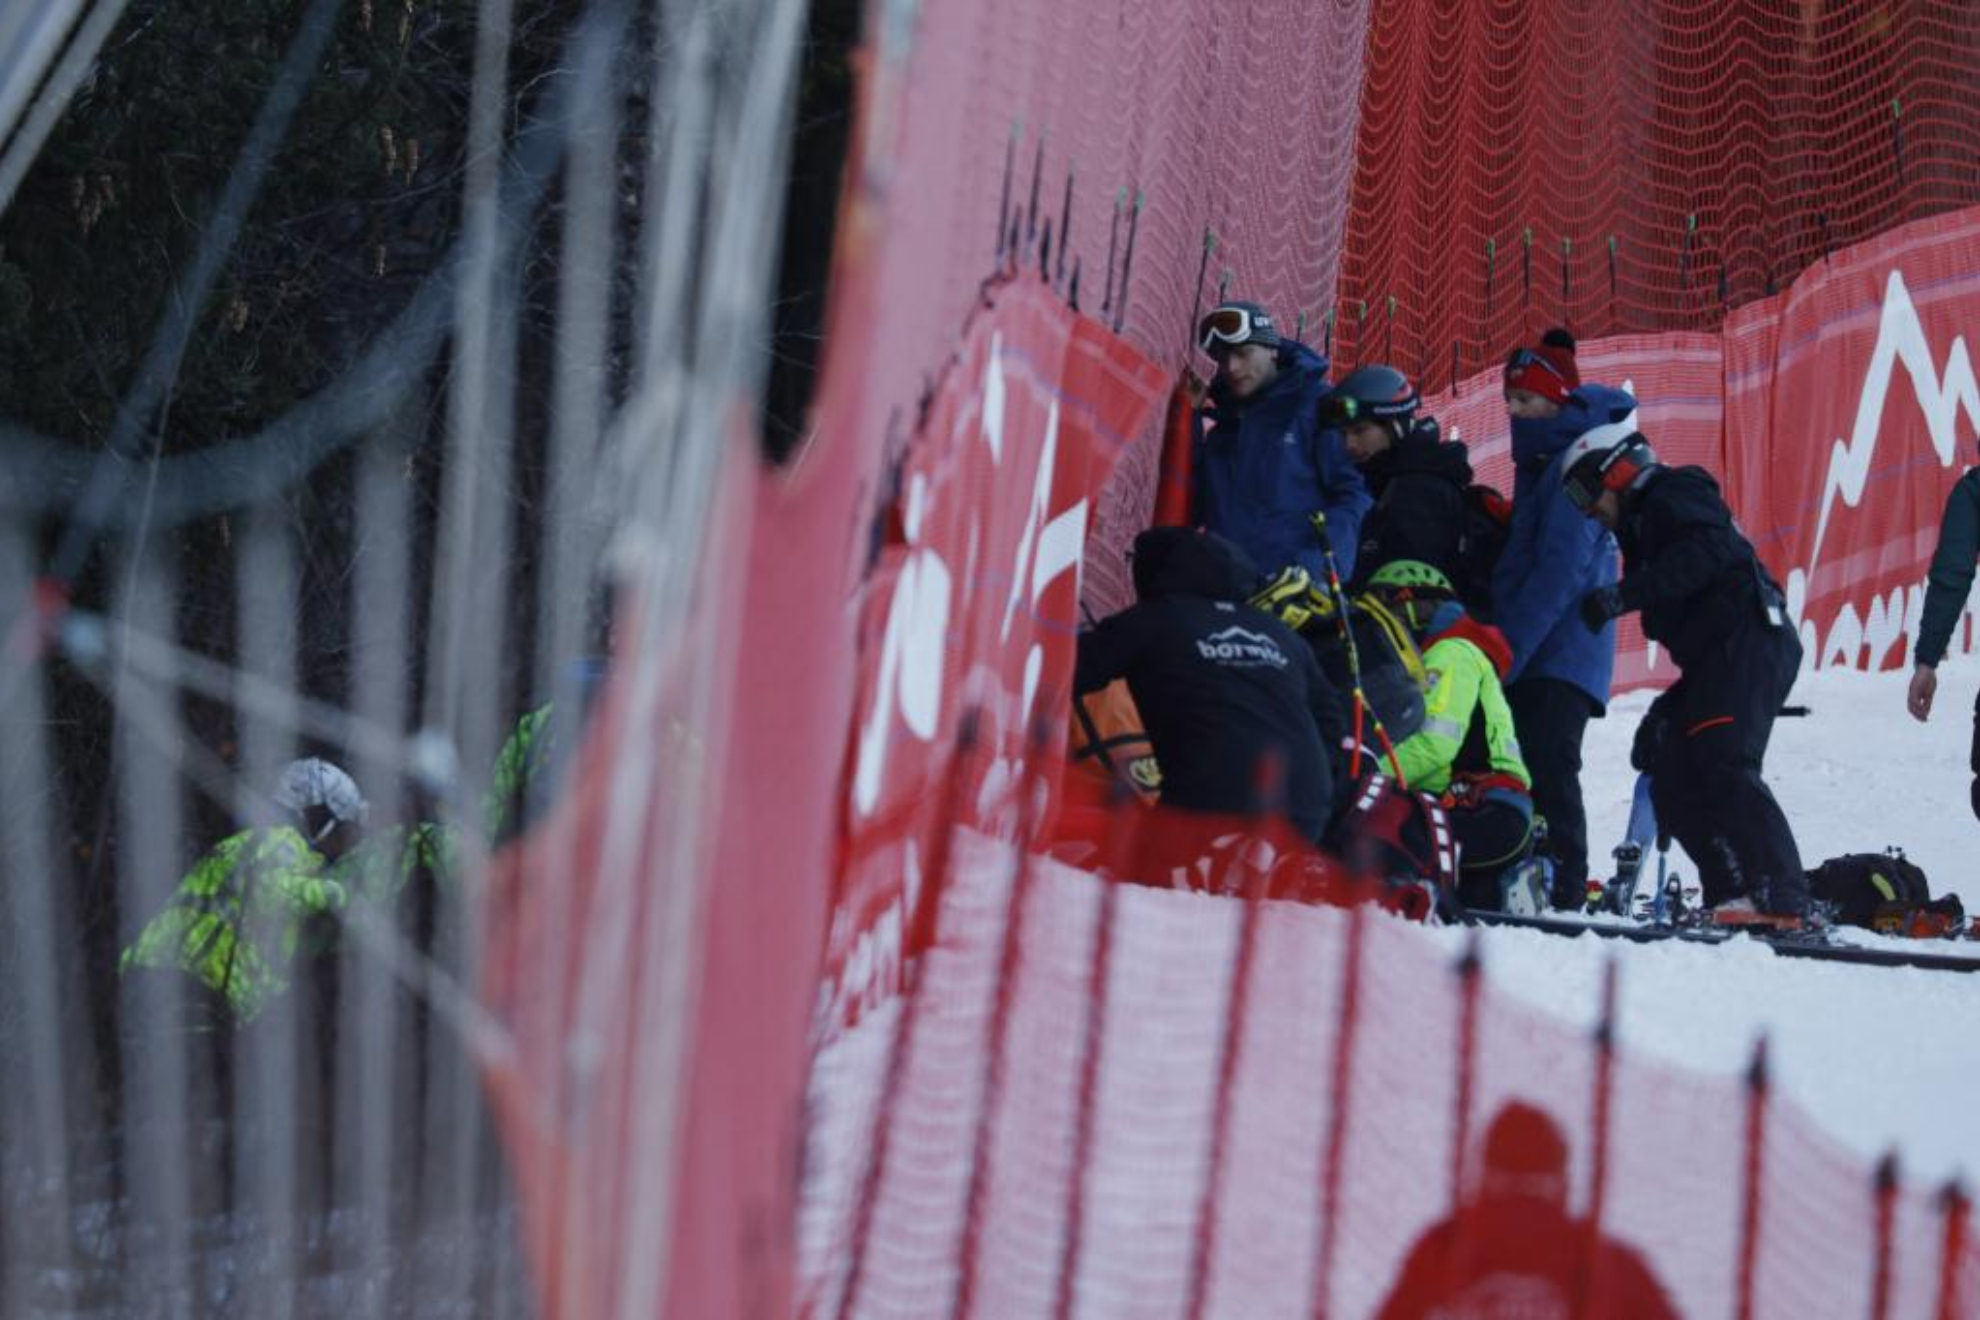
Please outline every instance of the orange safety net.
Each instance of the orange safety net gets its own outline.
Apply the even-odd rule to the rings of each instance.
[[[1428,388],[1447,388],[1550,324],[1568,324],[1579,336],[1717,328],[1727,310],[1772,294],[1824,255],[1902,224],[1980,201],[1980,25],[1958,0],[1845,0],[1597,2],[1587,0],[1466,0],[1443,4],[1378,4],[1372,6],[1356,166],[1333,337],[1338,362],[1392,360]]]

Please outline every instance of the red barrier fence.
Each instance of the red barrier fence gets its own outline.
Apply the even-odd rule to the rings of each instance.
[[[1959,472],[1980,458],[1980,396],[1964,331],[1980,317],[1980,207],[1916,222],[1833,255],[1777,296],[1752,303],[1728,317],[1723,332],[1628,336],[1585,343],[1577,358],[1583,378],[1631,386],[1643,406],[1639,423],[1665,461],[1703,464],[1719,475],[1735,513],[1785,587],[1812,664],[1884,669],[1908,663],[1943,502]],[[1426,401],[1426,407],[1465,435],[1483,479],[1511,485],[1506,422],[1497,371],[1489,371]],[[1619,641],[1618,687],[1668,683],[1673,671],[1646,647],[1633,620],[1624,620]],[[1971,649],[1970,623],[1954,639],[1955,654]]]
[[[1721,3],[1716,0],[1462,0],[1457,4],[1372,6],[1354,187],[1341,266],[1336,342],[1342,361],[1392,359],[1425,382],[1448,388],[1548,324],[1565,323],[1586,337],[1717,328],[1729,310],[1772,295],[1825,256],[1904,224],[1980,202],[1980,30],[1957,0]]]
[[[697,600],[733,671],[697,701],[661,638],[622,658],[630,695],[611,735],[651,751],[649,782],[600,782],[597,750],[573,777],[583,788],[531,855],[551,875],[498,944],[486,987],[519,1044],[500,1072],[546,1315],[636,1314],[665,1258],[667,1314],[779,1313],[787,1300],[806,1009],[821,1004],[804,1284],[815,1310],[975,1314],[1369,1312],[1394,1280],[1412,1236],[1457,1200],[1467,1145],[1538,1077],[1556,1114],[1591,1104],[1610,1121],[1560,1133],[1578,1190],[1569,1230],[1692,1267],[1665,1279],[1680,1304],[1783,1312],[1794,1294],[1950,1316],[1975,1288],[1964,1201],[1890,1194],[1778,1104],[1755,1109],[1766,1142],[1741,1194],[1746,1109],[1737,1093],[1591,1048],[1480,991],[1462,1051],[1458,996],[1414,929],[1333,912],[1123,889],[1038,862],[1022,941],[1001,939],[1016,859],[972,829],[956,837],[953,887],[931,887],[957,823],[1021,837],[1044,819],[1011,795],[1034,713],[1061,708],[1075,598],[1104,613],[1127,603],[1124,548],[1151,508],[1160,414],[1199,308],[1221,291],[1256,297],[1344,359],[1393,355],[1428,386],[1461,381],[1446,411],[1481,441],[1501,427],[1494,361],[1516,340],[1563,318],[1592,341],[1585,373],[1637,384],[1662,451],[1715,466],[1779,571],[1810,570],[1802,603],[1822,656],[1888,658],[1892,592],[1916,582],[1924,515],[1975,414],[1959,320],[1972,250],[1951,210],[1973,200],[1977,31],[1955,3],[1586,4],[1291,5],[927,1],[873,5],[815,432],[784,470],[730,472]],[[1940,364],[1933,425],[1903,421],[1779,505],[1758,497],[1760,462],[1820,468],[1868,366],[1895,267],[1920,330],[1896,364]],[[706,906],[670,911],[655,875],[707,874]],[[566,1041],[566,999],[597,996],[605,1029]],[[1591,1296],[1629,1272],[1629,1256],[1588,1247]],[[1480,1225],[1460,1216],[1444,1273],[1481,1252]],[[653,1078],[679,1076],[681,1110],[653,1111]],[[1651,656],[1629,639],[1622,679],[1656,680]],[[1702,1155],[1692,1177],[1663,1158],[1678,1139]],[[902,959],[931,937],[910,997]],[[1875,524],[1900,517],[1910,540],[1884,546]],[[1829,1219],[1776,1211],[1805,1197]]]
[[[960,830],[936,943],[907,997],[865,1018],[819,1056],[813,1094],[817,1154],[800,1241],[806,1312],[814,1316],[1418,1314],[1518,1296],[1534,1315],[1970,1315],[1980,1311],[1980,1261],[1960,1197],[1914,1194],[1832,1143],[1768,1087],[1762,1053],[1748,1078],[1706,1079],[1613,1053],[1607,1022],[1589,1039],[1503,998],[1419,928],[1374,911],[1207,897],[1097,879]]]
[[[1593,1315],[1666,1294],[1680,1314],[1965,1314],[1976,1263],[1957,1198],[1936,1205],[1840,1150],[1770,1091],[1759,1063],[1746,1089],[1614,1053],[1450,973],[1443,951],[1389,917],[1116,886],[991,840],[1038,837],[1050,775],[1022,776],[1060,753],[1056,726],[1026,746],[1026,723],[1066,681],[1068,576],[1044,529],[1078,524],[1079,480],[1103,482],[1116,436],[1161,404],[1161,373],[1055,305],[1045,284],[1026,280],[996,288],[927,408],[933,445],[905,466],[902,545],[882,558],[887,610],[875,609],[851,768],[847,869],[835,916],[813,1099],[815,1170],[805,1209],[805,1298],[813,1315],[1372,1313],[1515,1266],[1532,1243],[1497,1230],[1512,1196],[1577,1269],[1563,1286]],[[1916,328],[1911,360],[1952,364],[1917,395],[1960,406],[1958,316],[1974,216],[1929,220],[1846,254],[1738,322],[1770,327],[1767,343],[1821,345],[1810,363],[1782,350],[1780,371],[1809,370],[1812,382],[1776,395],[1764,429],[1723,428],[1726,349],[1715,335],[1630,337],[1588,345],[1584,373],[1633,385],[1645,399],[1644,424],[1668,458],[1725,469],[1729,434],[1758,471],[1791,470],[1893,354],[1868,307],[1900,306]],[[1764,522],[1773,490],[1733,468],[1727,489],[1748,525],[1783,526],[1771,550],[1822,545],[1855,565],[1857,590],[1879,587],[1861,546],[1882,544],[1879,520],[1830,514],[1823,529]],[[1894,485],[1950,482],[1935,448],[1905,457],[1939,412],[1878,410]],[[1493,380],[1440,401],[1455,420],[1503,413]],[[935,564],[954,601],[927,619],[919,575]],[[1115,836],[1109,870],[1132,870],[1133,838]],[[1531,1194],[1547,1178],[1573,1187],[1565,1202]],[[1939,296],[1874,302],[1914,283]],[[1640,649],[1631,682],[1659,677]]]

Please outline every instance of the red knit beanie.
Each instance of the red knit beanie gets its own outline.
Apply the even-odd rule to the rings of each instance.
[[[1576,342],[1566,329],[1556,327],[1547,331],[1537,346],[1517,349],[1509,356],[1505,370],[1504,387],[1509,390],[1520,389],[1548,399],[1557,404],[1564,403],[1570,391],[1581,383],[1575,360]]]

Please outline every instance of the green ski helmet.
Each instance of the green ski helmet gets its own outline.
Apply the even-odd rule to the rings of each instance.
[[[1419,591],[1436,592],[1455,597],[1455,589],[1449,578],[1435,567],[1418,560],[1400,559],[1385,564],[1370,575],[1366,585],[1372,590]]]

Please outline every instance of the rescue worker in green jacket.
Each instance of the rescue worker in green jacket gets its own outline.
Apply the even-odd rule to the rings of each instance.
[[[1907,690],[1907,709],[1916,720],[1925,721],[1932,710],[1937,686],[1937,666],[1943,659],[1966,602],[1975,576],[1976,556],[1980,556],[1980,467],[1968,469],[1954,484],[1943,513],[1938,544],[1928,572],[1926,595],[1914,651],[1914,671]],[[1976,695],[1970,763],[1974,776],[1969,794],[1974,814],[1980,818],[1980,695]]]
[[[1423,562],[1404,559],[1385,564],[1368,579],[1367,590],[1407,626],[1420,648],[1426,673],[1425,713],[1420,729],[1395,747],[1397,767],[1411,789],[1440,798],[1460,848],[1459,899],[1465,907],[1495,910],[1508,906],[1501,882],[1536,883],[1519,864],[1530,852],[1533,815],[1530,775],[1522,759],[1502,681],[1512,659],[1509,645],[1497,630],[1470,617],[1457,599],[1452,582],[1443,572]],[[1510,905],[1524,911],[1533,905],[1533,895]]]
[[[445,884],[461,872],[462,840],[452,825],[427,821],[387,828],[359,837],[369,809],[349,775],[330,762],[308,757],[286,767],[272,799],[294,822],[241,830],[217,843],[185,875],[167,906],[147,923],[119,960],[121,972],[141,968],[184,971],[224,999],[236,1023],[252,1022],[273,998],[288,988],[298,967],[333,948],[339,920],[350,903],[364,902],[389,913],[411,880],[424,873]],[[523,716],[500,750],[481,806],[486,839],[498,843],[517,831],[530,788],[549,758],[552,733],[547,705]]]

